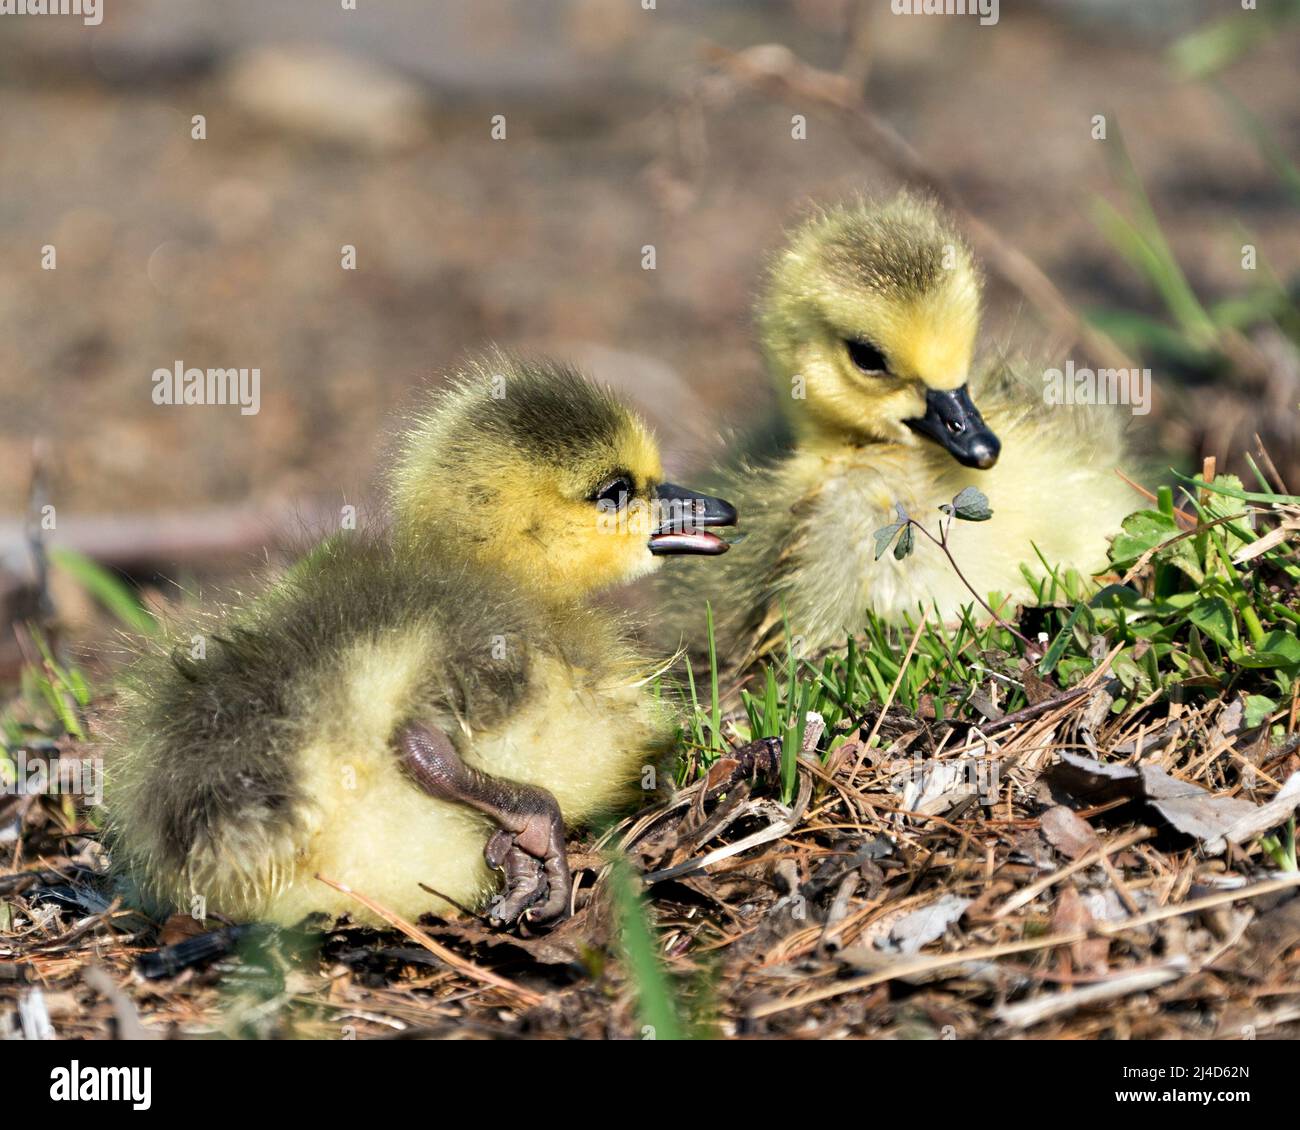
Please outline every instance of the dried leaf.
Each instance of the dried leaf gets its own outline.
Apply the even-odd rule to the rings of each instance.
[[[1068,884],[1061,892],[1052,914],[1052,929],[1054,933],[1068,934],[1078,931],[1088,931],[1096,924],[1089,908],[1074,886]],[[1069,945],[1071,960],[1076,968],[1095,973],[1104,971],[1107,967],[1107,958],[1109,951],[1109,938],[1091,937]]]
[[[1044,838],[1054,847],[1071,860],[1079,858],[1100,847],[1100,840],[1090,825],[1065,806],[1055,806],[1044,813],[1040,820],[1040,828]]]
[[[1060,763],[1047,773],[1049,783],[1088,803],[1100,803],[1120,797],[1149,804],[1175,829],[1200,840],[1203,850],[1212,855],[1222,854],[1228,842],[1240,844],[1284,822],[1300,805],[1300,773],[1292,774],[1274,799],[1259,807],[1241,798],[1217,795],[1191,782],[1179,780],[1152,764],[1133,767],[1108,764],[1062,751]]]
[[[972,900],[949,894],[941,897],[928,905],[907,914],[894,923],[886,940],[876,943],[882,948],[906,955],[915,954],[926,945],[942,937],[950,926],[962,917]]]

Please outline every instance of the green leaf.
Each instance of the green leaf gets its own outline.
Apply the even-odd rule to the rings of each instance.
[[[1126,649],[1115,656],[1112,662],[1111,671],[1127,691],[1133,691],[1143,677],[1144,673],[1138,666],[1132,655],[1132,649]]]
[[[1206,635],[1225,648],[1235,647],[1238,641],[1236,622],[1230,605],[1227,600],[1219,596],[1204,596],[1189,609],[1188,619]]]
[[[1200,593],[1196,591],[1175,593],[1153,602],[1155,612],[1159,615],[1175,615],[1187,610],[1200,599]]]
[[[992,511],[987,497],[975,487],[966,487],[953,500],[953,512],[958,519],[970,521],[985,521],[992,517]]]
[[[1044,677],[1050,675],[1062,656],[1072,637],[1073,630],[1085,606],[1078,603],[1074,608],[1068,620],[1044,656],[1039,667],[1039,674]]]
[[[899,531],[905,526],[905,522],[900,521],[881,528],[875,531],[874,536],[876,546],[875,551],[875,559],[879,560],[889,548],[890,544]]]
[[[1288,668],[1300,666],[1300,639],[1287,630],[1277,629],[1267,634],[1259,647],[1252,652],[1241,650],[1230,653],[1230,659],[1242,666],[1252,668],[1266,668],[1279,667]]]
[[[1245,701],[1244,721],[1247,728],[1261,726],[1278,707],[1278,702],[1264,695],[1247,695]]]
[[[1210,519],[1242,513],[1243,507],[1234,502],[1245,493],[1243,481],[1237,476],[1229,474],[1217,475],[1215,482],[1216,490],[1209,493],[1204,505]]]
[[[1097,592],[1090,603],[1093,608],[1114,610],[1118,608],[1131,609],[1136,609],[1145,602],[1139,593],[1127,585],[1108,584]]]
[[[1145,553],[1181,532],[1174,518],[1155,510],[1144,510],[1132,514],[1123,520],[1121,532],[1117,535],[1111,548],[1111,564],[1118,569],[1125,568],[1133,564]]]
[[[901,561],[912,553],[915,541],[914,532],[909,523],[903,530],[894,549],[894,558]]]

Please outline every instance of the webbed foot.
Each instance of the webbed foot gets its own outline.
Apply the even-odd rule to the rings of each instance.
[[[488,912],[494,923],[511,923],[523,915],[530,921],[547,921],[565,915],[571,895],[572,883],[565,853],[565,827],[556,798],[541,788],[489,775],[464,764],[446,733],[411,722],[399,732],[397,742],[405,767],[422,789],[433,796],[462,803],[490,817],[499,827],[486,844],[483,854],[489,865],[505,874],[505,891]]]
[[[489,913],[495,923],[512,922],[522,914],[530,921],[547,921],[566,915],[571,894],[572,883],[564,848],[564,826],[558,807],[551,795],[539,789],[530,791],[530,796],[520,795],[520,808],[501,817],[502,828],[493,835],[485,849],[485,857],[490,866],[505,873],[505,892],[492,906]]]

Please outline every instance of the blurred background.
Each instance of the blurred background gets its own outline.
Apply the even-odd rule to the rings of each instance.
[[[916,183],[953,202],[989,271],[984,352],[1022,358],[1033,373],[1068,356],[1078,365],[1132,362],[1152,368],[1157,404],[1133,425],[1145,467],[1191,469],[1208,456],[1250,478],[1247,456],[1293,491],[1300,486],[1296,294],[1300,268],[1297,74],[1300,3],[1276,0],[1245,11],[1236,0],[1015,0],[987,27],[975,17],[896,15],[885,0],[567,0],[321,0],[103,0],[103,24],[88,27],[76,16],[0,16],[0,588],[5,623],[50,613],[84,637],[113,597],[79,572],[80,552],[143,585],[147,597],[243,574],[280,532],[368,508],[393,419],[425,383],[489,343],[568,356],[627,392],[656,424],[675,474],[688,474],[726,429],[753,423],[769,402],[749,314],[764,256],[812,203]],[[152,373],[185,366],[260,368],[260,412],[155,405]],[[13,675],[22,642],[5,629],[0,678]],[[356,270],[342,269],[343,246],[355,247]]]

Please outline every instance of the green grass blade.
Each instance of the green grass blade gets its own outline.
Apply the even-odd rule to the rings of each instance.
[[[140,603],[133,590],[116,575],[86,556],[70,548],[55,546],[48,551],[51,564],[67,573],[93,597],[106,607],[122,624],[139,634],[152,635],[158,631],[158,622]]]
[[[639,880],[623,859],[616,859],[611,871],[620,928],[620,946],[637,996],[638,1012],[646,1037],[658,1040],[682,1040],[690,1037],[681,1023],[678,1001],[671,981],[663,965],[641,893]]]

